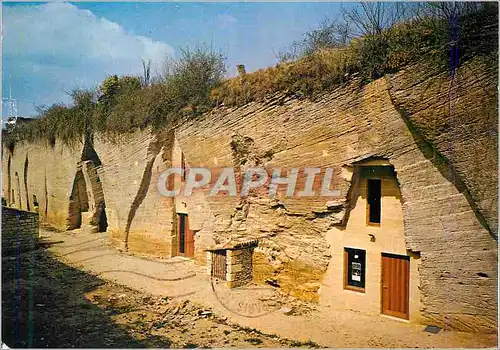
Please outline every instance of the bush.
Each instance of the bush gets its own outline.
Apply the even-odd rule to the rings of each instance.
[[[403,10],[397,5],[384,6],[377,3],[364,3],[363,12],[351,13],[349,17],[364,35],[340,46],[340,38],[348,38],[351,34],[346,33],[347,23],[334,22],[323,24],[318,28],[306,34],[302,41],[294,43],[290,51],[279,54],[280,63],[276,66],[227,81],[212,92],[212,98],[218,104],[239,105],[254,101],[262,101],[266,96],[282,92],[310,96],[343,83],[356,72],[364,83],[373,80],[389,73],[393,73],[411,63],[420,62],[441,70],[449,67],[451,58],[462,62],[476,55],[487,55],[498,50],[498,4],[492,3],[453,5],[458,6],[455,15],[459,17],[457,23],[457,38],[450,38],[450,14],[445,5],[439,5],[436,10],[431,5],[425,5],[423,9],[415,8],[413,14]],[[385,8],[398,11],[394,13],[377,14]],[[287,62],[291,58],[295,58],[296,62]]]
[[[219,85],[222,81],[226,72],[225,58],[221,53],[205,46],[199,46],[194,49],[186,48],[181,50],[181,56],[178,60],[167,62],[165,74],[165,83],[168,87],[169,92],[174,95],[181,105],[190,109],[195,113],[212,107],[210,97],[211,90]]]
[[[317,28],[305,34],[303,40],[293,44],[291,51],[280,54],[281,62],[275,66],[223,81],[226,70],[225,59],[222,54],[206,46],[182,49],[178,59],[167,61],[162,79],[150,79],[148,64],[143,62],[144,75],[143,79],[133,76],[110,76],[104,80],[98,90],[74,90],[71,94],[73,102],[71,106],[56,104],[40,111],[39,118],[29,123],[19,125],[4,135],[4,144],[12,149],[18,140],[29,140],[48,139],[52,145],[57,137],[68,144],[91,136],[95,130],[113,137],[150,126],[156,131],[182,118],[193,118],[221,103],[228,105],[242,105],[252,101],[263,101],[268,97],[280,93],[309,97],[344,83],[357,74],[363,83],[396,71],[412,62],[423,61],[440,69],[449,68],[451,58],[462,62],[476,55],[489,55],[498,51],[498,3],[436,3],[421,6],[411,5],[411,16],[401,9],[401,4],[386,5],[379,3],[363,3],[358,11],[347,13],[346,18],[351,22],[325,21]],[[450,38],[450,22],[456,24],[456,37]],[[352,25],[358,28],[357,35],[363,36],[348,40],[353,37]]]

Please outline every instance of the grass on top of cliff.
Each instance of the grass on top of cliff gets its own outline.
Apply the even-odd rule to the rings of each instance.
[[[150,79],[149,66],[144,65],[144,77],[112,76],[105,79],[98,90],[76,90],[71,93],[73,102],[71,106],[56,104],[40,111],[38,118],[10,129],[3,136],[3,144],[12,151],[19,140],[46,140],[54,146],[56,138],[69,145],[92,136],[97,131],[112,140],[118,140],[121,135],[151,126],[156,131],[183,120],[199,116],[217,106],[239,106],[254,101],[262,101],[268,96],[280,93],[309,97],[340,85],[357,76],[360,82],[365,83],[396,71],[412,63],[423,62],[431,68],[440,70],[457,69],[458,65],[477,55],[490,55],[498,52],[498,4],[494,3],[439,3],[410,6],[411,12],[400,10],[401,4],[375,3],[362,3],[355,11],[346,13],[344,22],[325,22],[305,35],[304,40],[295,42],[290,51],[280,54],[281,62],[275,66],[249,74],[242,73],[239,77],[224,80],[226,69],[224,56],[210,47],[204,46],[182,49],[180,59],[167,62],[163,77]],[[450,29],[455,29],[455,34],[450,37]]]
[[[344,83],[356,75],[363,84],[388,74],[396,72],[411,63],[423,63],[430,69],[440,71],[459,68],[458,63],[462,63],[476,55],[487,55],[498,52],[498,7],[496,3],[466,3],[451,5],[447,3],[427,4],[420,8],[412,8],[409,14],[397,7],[405,4],[362,3],[360,12],[346,12],[347,22],[325,21],[317,28],[305,34],[303,40],[294,42],[289,50],[279,54],[281,62],[275,66],[228,80],[212,91],[212,99],[218,104],[223,103],[228,106],[238,106],[253,101],[262,101],[268,96],[281,92],[309,97]],[[456,37],[450,37],[454,17],[456,24]],[[362,30],[352,32],[352,25]]]

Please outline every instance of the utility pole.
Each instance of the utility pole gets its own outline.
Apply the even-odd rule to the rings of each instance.
[[[8,111],[8,113],[6,125],[10,128],[11,128],[15,127],[18,117],[18,112],[17,99],[13,99],[12,96],[11,86],[9,86],[9,98],[4,98],[2,99],[7,101]]]

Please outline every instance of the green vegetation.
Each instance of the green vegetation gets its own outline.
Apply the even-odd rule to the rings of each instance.
[[[31,122],[18,125],[4,133],[3,140],[5,146],[13,150],[15,143],[21,140],[33,141],[40,140],[48,140],[53,146],[56,138],[68,145],[81,141],[95,132],[100,132],[113,141],[120,135],[150,126],[157,130],[181,117],[193,117],[205,112],[213,107],[210,95],[211,90],[221,83],[226,72],[225,60],[222,54],[204,46],[193,49],[183,49],[179,59],[167,61],[164,74],[153,81],[150,77],[150,64],[143,61],[144,77],[124,76],[108,76],[97,90],[75,90],[70,93],[72,100],[72,106],[57,104],[39,111],[39,116]]]
[[[462,63],[476,55],[497,54],[498,30],[498,8],[496,3],[460,3],[435,3],[417,6],[398,3],[361,3],[360,8],[345,13],[343,21],[325,21],[317,28],[305,34],[303,40],[293,43],[289,50],[278,54],[279,64],[242,77],[229,80],[212,92],[213,99],[228,106],[240,105],[252,101],[261,101],[267,96],[280,92],[311,97],[315,94],[344,83],[357,75],[363,84],[389,73],[393,73],[412,63],[424,63],[430,69],[442,70],[450,69],[450,62],[454,60]],[[452,21],[457,23],[455,37],[450,36]],[[452,69],[457,69],[459,65],[454,65]]]
[[[112,140],[120,135],[150,126],[157,131],[182,119],[196,117],[218,105],[237,106],[253,101],[262,101],[268,96],[283,92],[294,95],[309,97],[347,82],[355,76],[364,84],[386,74],[395,72],[412,63],[424,63],[433,69],[454,71],[458,65],[476,55],[491,55],[496,58],[498,37],[498,3],[455,3],[408,4],[392,3],[363,3],[353,10],[345,11],[341,21],[325,21],[319,27],[304,34],[304,38],[296,42],[286,51],[278,55],[280,63],[272,67],[223,81],[226,70],[224,56],[208,47],[182,50],[179,59],[167,62],[163,76],[151,79],[149,62],[143,62],[144,77],[112,76],[105,79],[96,91],[76,90],[71,93],[73,102],[71,106],[57,104],[40,111],[39,118],[32,122],[18,125],[4,135],[4,145],[12,149],[17,141],[45,139],[54,144],[56,138],[70,144],[98,132],[108,136]]]

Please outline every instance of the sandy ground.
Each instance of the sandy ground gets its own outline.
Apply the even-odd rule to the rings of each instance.
[[[33,251],[2,257],[2,339],[9,347],[36,348],[124,348],[137,347],[141,348],[158,347],[163,348],[264,347],[319,347],[311,342],[303,343],[263,333],[259,331],[228,322],[225,317],[220,317],[208,308],[186,300],[176,300],[144,293],[104,280],[58,261],[44,248]]]
[[[65,264],[95,275],[100,279],[112,282],[148,296],[166,298],[173,303],[180,303],[187,300],[211,310],[211,316],[230,324],[236,324],[245,328],[256,329],[266,334],[275,334],[281,339],[286,339],[329,347],[463,347],[496,347],[497,337],[493,335],[446,331],[433,334],[423,331],[424,326],[409,323],[380,316],[372,316],[349,310],[340,310],[299,301],[281,294],[271,287],[258,286],[229,290],[206,274],[205,268],[196,265],[190,260],[178,257],[162,260],[149,259],[120,252],[106,243],[106,233],[84,234],[77,231],[67,232],[54,232],[40,230],[44,241],[49,242],[48,251]],[[226,342],[206,346],[238,347],[265,346],[269,347],[290,346],[290,342],[268,342],[256,340],[253,342],[231,343],[230,337],[224,337]],[[189,332],[203,332],[198,324],[188,327]],[[173,326],[167,333],[179,332],[178,327]],[[174,341],[177,345],[183,341]],[[231,332],[231,327],[225,330]],[[197,344],[204,343],[197,340]],[[137,303],[131,303],[137,307]]]

